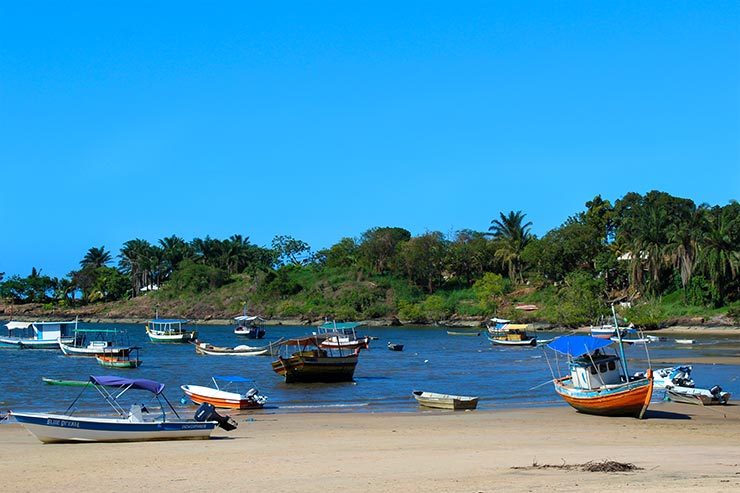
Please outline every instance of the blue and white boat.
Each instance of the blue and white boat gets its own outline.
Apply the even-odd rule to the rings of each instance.
[[[90,376],[88,386],[95,388],[111,406],[120,417],[115,418],[89,417],[74,416],[74,406],[77,398],[63,414],[9,412],[12,416],[43,443],[66,442],[102,442],[192,439],[208,439],[217,425],[227,428],[222,421],[232,421],[213,412],[198,410],[195,415],[202,420],[181,418],[163,394],[164,384],[146,379],[131,379],[114,376]],[[143,417],[150,412],[143,404],[134,404],[127,412],[117,401],[132,388],[150,392],[161,408],[161,412],[152,413],[153,418]],[[161,398],[175,415],[177,419],[168,419]]]
[[[8,348],[27,349],[59,349],[59,344],[72,344],[74,341],[73,331],[77,328],[77,320],[73,321],[45,321],[29,322],[11,321],[5,324],[7,331],[7,335],[0,336],[0,347]]]

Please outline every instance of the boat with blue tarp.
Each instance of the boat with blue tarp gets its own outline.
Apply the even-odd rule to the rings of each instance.
[[[613,341],[582,335],[570,335],[557,338],[548,344],[549,348],[567,357],[570,375],[560,378],[553,376],[555,391],[571,406],[583,413],[610,416],[634,416],[641,419],[649,405],[653,388],[653,378],[651,369],[643,376],[629,376],[622,344],[618,343],[619,354],[608,354],[604,351]]]

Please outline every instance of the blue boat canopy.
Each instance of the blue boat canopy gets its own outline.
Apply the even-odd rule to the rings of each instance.
[[[135,379],[123,378],[116,376],[90,376],[90,382],[101,386],[120,387],[130,386],[131,388],[145,390],[158,395],[164,390],[165,384],[146,379]]]
[[[569,336],[563,336],[556,339],[548,344],[549,348],[572,357],[578,357],[589,353],[612,344],[612,341],[583,335],[571,335]]]
[[[224,381],[231,382],[248,383],[252,382],[252,380],[245,378],[241,376],[236,376],[232,375],[230,376],[213,376],[214,379]]]

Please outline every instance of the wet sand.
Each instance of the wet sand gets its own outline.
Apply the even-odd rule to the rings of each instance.
[[[476,492],[511,491],[584,491],[607,488],[617,491],[728,491],[740,488],[740,406],[704,407],[673,403],[653,404],[645,420],[582,415],[566,407],[479,412],[422,411],[402,414],[312,414],[260,415],[249,421],[240,415],[238,430],[229,434],[219,431],[216,440],[97,444],[42,444],[17,424],[0,425],[0,473],[5,491],[41,491],[83,489],[110,490],[203,491],[400,492],[453,491]],[[606,459],[633,463],[643,470],[623,474],[554,469],[511,469],[539,464],[573,464]]]

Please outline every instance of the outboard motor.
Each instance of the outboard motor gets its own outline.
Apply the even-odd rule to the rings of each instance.
[[[219,427],[227,431],[231,431],[237,428],[237,422],[228,416],[222,416],[215,411],[215,407],[211,404],[203,402],[195,412],[194,420],[202,422],[209,421],[217,421]]]
[[[712,387],[709,390],[712,395],[718,398],[720,398],[721,392],[722,394],[722,389],[720,386],[716,385]]]

